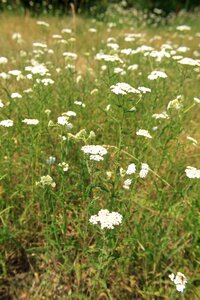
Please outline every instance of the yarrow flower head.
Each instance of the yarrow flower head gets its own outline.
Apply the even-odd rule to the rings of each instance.
[[[94,215],[90,217],[89,221],[90,223],[95,225],[99,223],[100,223],[101,229],[107,228],[108,229],[114,229],[114,226],[120,225],[122,221],[122,215],[117,212],[110,212],[106,209],[101,209],[98,213],[97,215]]]
[[[140,173],[139,174],[140,178],[145,178],[147,175],[149,171],[149,167],[148,164],[144,163],[142,163]]]
[[[63,171],[66,172],[67,172],[69,168],[69,164],[65,162],[61,162],[63,163],[59,163],[58,166],[62,167]]]
[[[55,183],[50,175],[45,175],[47,176],[42,176],[39,182],[36,182],[36,185],[38,185],[44,188],[46,185],[49,186],[53,187],[53,189],[56,185],[56,183]]]
[[[153,80],[157,79],[158,78],[167,78],[168,77],[166,73],[161,71],[153,71],[148,75],[148,79]]]
[[[22,120],[22,122],[28,125],[37,125],[39,122],[39,120],[35,119],[26,119]]]
[[[199,179],[200,177],[200,170],[196,169],[196,168],[191,166],[187,166],[186,171],[185,169],[186,175],[187,177],[192,179],[197,178]]]
[[[83,146],[81,149],[85,154],[89,154],[90,156],[90,160],[100,161],[103,160],[103,157],[106,153],[107,155],[107,151],[103,146],[97,145],[86,145],[87,146]]]
[[[123,188],[129,190],[132,183],[132,179],[126,179],[123,184]]]
[[[133,163],[129,165],[127,170],[126,173],[126,174],[130,175],[135,173],[136,171],[136,167],[134,163]]]
[[[50,165],[54,164],[56,160],[56,158],[52,156],[49,156],[49,157],[46,161],[47,164]]]
[[[125,95],[129,93],[133,93],[140,94],[140,91],[139,90],[134,88],[130,85],[126,83],[122,82],[123,83],[118,83],[115,85],[113,85],[110,87],[112,92],[115,94],[120,95]]]
[[[176,290],[180,292],[184,292],[183,291],[185,288],[185,284],[187,284],[188,283],[186,278],[184,274],[180,272],[177,272],[177,273],[176,277],[173,273],[169,275],[170,280],[176,285]]]
[[[8,127],[12,127],[13,125],[13,121],[9,119],[8,120],[4,120],[0,121],[0,126]]]
[[[148,138],[152,138],[152,137],[148,131],[144,129],[139,129],[136,133],[136,135],[144,136],[144,137]]]

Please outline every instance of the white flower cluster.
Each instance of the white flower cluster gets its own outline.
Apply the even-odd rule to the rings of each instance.
[[[149,167],[148,164],[144,163],[142,163],[141,169],[139,174],[140,178],[145,178],[147,175],[149,171]]]
[[[167,78],[168,77],[166,73],[161,71],[153,71],[148,75],[148,79],[150,80],[154,80],[158,78]]]
[[[28,125],[37,125],[39,122],[39,120],[35,119],[26,119],[22,120],[22,122]]]
[[[191,58],[185,57],[183,58],[177,62],[183,65],[198,66],[200,66],[200,61],[198,60],[193,59]]]
[[[124,62],[116,55],[109,55],[101,53],[98,53],[95,57],[96,60],[103,60],[109,62],[117,62],[115,61],[122,63]]]
[[[117,212],[110,212],[106,209],[101,209],[98,213],[98,215],[95,215],[91,216],[89,220],[90,222],[91,223],[95,225],[99,223],[100,223],[101,229],[107,228],[108,229],[114,229],[114,226],[119,225],[121,224],[123,216]]]
[[[140,94],[140,91],[139,90],[134,88],[130,85],[126,83],[122,82],[123,83],[118,83],[115,85],[113,85],[110,87],[112,92],[115,94],[120,95],[125,95],[129,93],[133,93]]]
[[[159,114],[153,114],[152,117],[156,119],[169,119],[169,116],[166,111],[164,111]]]
[[[136,135],[143,136],[147,138],[150,138],[151,140],[152,137],[148,131],[144,129],[139,129],[136,133]]]
[[[103,146],[97,145],[85,145],[87,146],[83,146],[81,149],[85,154],[89,154],[90,156],[90,160],[101,161],[103,160],[103,156],[108,153],[107,152],[107,151]]]
[[[127,175],[131,175],[135,173],[136,173],[136,165],[133,163],[131,163],[128,167],[125,173],[121,167],[120,172],[120,174],[123,178],[127,173]],[[141,164],[141,169],[139,173],[139,177],[141,178],[145,178],[148,174],[149,170],[149,168],[148,164],[144,163]],[[123,184],[123,188],[129,190],[132,183],[132,179],[129,178],[125,180]]]
[[[198,178],[199,180],[200,176],[200,170],[196,169],[195,167],[187,166],[186,171],[185,169],[186,175],[188,178],[193,178],[191,179]]]
[[[63,171],[66,172],[67,172],[69,168],[69,164],[65,162],[61,162],[63,163],[59,163],[58,166],[62,167]]]
[[[169,277],[171,280],[176,286],[176,290],[180,292],[184,292],[183,291],[185,288],[185,284],[187,284],[187,280],[184,274],[180,272],[179,273],[178,271],[176,276],[172,273],[173,274],[169,275]]]
[[[36,182],[36,186],[37,185],[44,187],[46,186],[44,185],[50,186],[54,188],[56,185],[56,183],[55,183],[50,175],[45,175],[47,176],[43,176],[41,177],[39,182]]]
[[[8,127],[12,127],[13,125],[13,121],[9,119],[8,120],[4,120],[0,121],[0,126]]]
[[[73,128],[73,127],[72,123],[69,122],[68,119],[69,121],[69,116],[67,116],[64,112],[64,115],[58,117],[57,120],[57,124],[64,126],[67,126],[65,127],[69,130]]]

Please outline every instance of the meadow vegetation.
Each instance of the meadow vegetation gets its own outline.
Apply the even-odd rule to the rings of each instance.
[[[112,5],[106,13],[103,21],[81,18],[77,16],[32,18],[5,12],[0,15],[1,24],[0,29],[0,152],[0,299],[90,299],[94,300],[141,299],[174,299],[197,300],[200,294],[199,285],[199,195],[200,161],[199,157],[200,129],[199,125],[200,93],[199,87],[200,73],[200,16],[198,10],[194,14],[181,11],[177,16],[161,17],[158,10],[148,16],[134,9],[124,11],[119,5]],[[184,274],[188,283],[178,283],[170,281],[169,274],[178,272]],[[107,211],[119,213],[109,215]]]

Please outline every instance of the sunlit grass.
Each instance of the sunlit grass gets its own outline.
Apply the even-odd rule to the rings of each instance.
[[[37,19],[1,14],[0,39],[0,56],[8,58],[8,63],[1,65],[1,72],[7,73],[11,70],[21,70],[22,76],[17,79],[13,74],[7,81],[0,77],[0,98],[5,107],[0,108],[1,120],[13,120],[14,124],[10,127],[1,126],[0,220],[1,224],[0,235],[1,248],[0,265],[1,282],[0,295],[14,299],[178,299],[198,299],[199,264],[198,225],[198,200],[199,194],[198,179],[187,178],[185,171],[187,166],[199,167],[199,105],[193,98],[199,98],[199,66],[182,65],[172,58],[173,54],[193,58],[199,63],[200,51],[199,47],[198,16],[185,14],[157,28],[148,25],[143,21],[132,22],[132,15],[118,13],[113,21],[116,25],[109,25],[112,15],[108,15],[105,23],[89,19],[73,18],[41,18],[50,24],[49,28],[37,24]],[[94,225],[89,222],[91,215],[97,215],[101,208],[122,214],[122,222],[113,229],[101,229],[98,224]],[[169,45],[165,52],[171,54],[158,61],[147,54],[153,50],[127,55],[120,52],[124,48],[137,49],[143,45],[150,46],[157,50],[165,44]],[[115,95],[110,88],[120,82],[126,82],[136,89],[140,86],[150,88],[152,92]],[[107,151],[101,162],[92,160],[80,149],[85,145],[102,145]],[[170,273],[184,273],[188,281],[183,294],[178,292],[169,278]],[[28,66],[34,65],[34,61],[44,64],[48,70],[44,76],[32,73],[32,78],[25,77],[32,72],[24,69]],[[94,56],[102,50],[103,54],[118,55],[123,62],[113,62],[97,61]],[[74,125],[60,125],[57,118],[68,111],[76,112],[76,116],[67,117],[65,122]],[[166,72],[167,77],[149,81],[148,76],[154,70]],[[141,163],[149,164],[149,172],[145,178],[140,178]],[[77,60],[63,58],[64,51],[78,54]],[[129,175],[125,173],[130,163],[135,163],[136,173]],[[131,43],[124,40],[126,33],[139,34]],[[152,115],[158,114],[167,111],[169,118],[156,120]],[[182,32],[176,30],[177,25],[191,25],[191,30]],[[136,135],[139,129],[148,130],[152,138]],[[177,99],[180,108],[168,108],[169,101]],[[46,86],[36,80],[50,78],[55,82]],[[39,119],[39,124],[27,125],[23,119]],[[17,42],[11,35],[20,32],[22,41]],[[119,50],[110,49],[107,43],[118,43]],[[117,66],[125,71],[124,75],[114,73]],[[22,96],[21,100],[10,96],[17,91]],[[35,42],[46,44],[46,48],[32,46]],[[126,179],[132,179],[130,187],[123,187]],[[179,46],[189,47],[185,52],[176,51]],[[61,33],[62,28],[70,28],[73,33]],[[135,70],[128,70],[128,66],[138,64]],[[62,163],[68,164],[68,170],[63,170]],[[197,144],[192,143],[188,136],[197,140]],[[55,34],[63,36],[55,38]],[[45,178],[49,184],[44,184]]]

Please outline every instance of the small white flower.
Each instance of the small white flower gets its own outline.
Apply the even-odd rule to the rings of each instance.
[[[68,52],[64,52],[63,55],[65,58],[75,60],[79,57],[78,56],[76,53]]]
[[[43,26],[48,28],[50,26],[49,23],[46,22],[41,20],[39,20],[35,23],[37,23],[37,25]]]
[[[0,66],[2,64],[6,64],[8,61],[9,60],[5,57],[0,57]]]
[[[170,280],[174,283],[178,292],[183,292],[185,288],[185,284],[187,284],[187,280],[184,274],[180,272],[177,272],[177,273],[176,277],[173,273],[169,275]]]
[[[13,121],[9,119],[8,120],[4,120],[0,121],[0,126],[8,127],[12,127],[13,125]]]
[[[173,109],[180,110],[182,107],[182,96],[180,95],[178,95],[175,99],[170,101],[167,106],[167,110],[169,109]]]
[[[152,138],[152,137],[148,131],[144,129],[140,129],[136,132],[136,136],[137,135],[143,136],[148,138]]]
[[[76,112],[72,111],[66,111],[68,112],[61,114],[64,115],[65,115],[69,117],[72,116],[76,116]]]
[[[68,117],[66,116],[59,116],[57,119],[57,124],[62,125],[66,125],[70,122],[68,122]]]
[[[69,168],[69,164],[65,162],[61,162],[63,163],[59,163],[58,166],[62,167],[63,171],[66,172],[67,172]]]
[[[37,185],[44,187],[46,186],[44,185],[50,186],[54,188],[56,185],[56,183],[55,183],[50,175],[45,175],[47,176],[42,176],[39,182],[36,182],[36,186]]]
[[[191,27],[187,25],[179,25],[181,26],[177,26],[176,29],[180,31],[190,31],[191,29]]]
[[[52,156],[49,156],[49,157],[46,161],[47,164],[50,165],[54,164],[56,160],[56,158]]]
[[[142,86],[143,87],[138,87],[138,90],[142,92],[143,93],[151,92],[151,89],[149,88],[144,87]]]
[[[199,179],[200,177],[200,170],[196,169],[196,168],[191,166],[187,166],[186,171],[185,169],[186,175],[187,177],[192,179],[197,178]]]
[[[44,86],[45,85],[46,86],[54,84],[54,80],[53,80],[50,78],[44,78],[46,79],[39,80],[38,84],[39,83],[41,82]]]
[[[153,114],[152,117],[156,119],[169,119],[169,116],[166,111],[161,112],[163,113],[157,114]]]
[[[1,99],[0,100],[0,108],[3,108],[4,106],[4,105]]]
[[[85,105],[82,101],[74,101],[74,105],[75,104],[79,106],[82,106],[84,109]]]
[[[20,94],[16,92],[15,92],[11,94],[11,98],[13,99],[20,98],[18,99],[22,98],[21,94]]]
[[[195,97],[193,98],[196,103],[200,103],[200,98]]]
[[[114,229],[114,226],[120,225],[122,221],[122,215],[116,212],[110,212],[106,209],[101,209],[98,213],[97,215],[94,215],[90,217],[89,221],[90,223],[95,225],[99,223],[100,223],[101,229],[107,228],[108,229]]]
[[[118,83],[115,85],[113,85],[110,87],[112,92],[115,94],[120,95],[125,95],[129,93],[133,93],[140,94],[140,91],[139,90],[134,88],[130,85],[126,83],[122,82],[123,83]]]
[[[22,72],[19,70],[11,70],[7,72],[9,73],[8,74],[15,76],[19,76]]]
[[[103,155],[107,154],[107,150],[102,146],[98,145],[87,145],[85,146],[84,146],[80,149],[86,154],[96,155],[105,156]]]
[[[39,122],[39,120],[35,119],[25,119],[23,120],[22,121],[22,122],[27,124],[28,125],[37,125]]]
[[[133,163],[129,165],[127,170],[126,173],[126,174],[130,175],[135,173],[136,171],[136,167],[134,163]]]
[[[132,182],[132,179],[126,179],[123,184],[123,188],[128,190],[129,189]]]
[[[139,174],[140,178],[145,178],[147,175],[149,171],[149,167],[148,164],[144,163],[142,163],[140,173]]]
[[[184,65],[196,66],[200,66],[200,62],[197,60],[190,58],[185,57],[183,58],[177,62]]]
[[[98,161],[102,161],[104,158],[100,155],[96,154],[98,155],[90,155],[89,159],[90,157],[90,160]]]
[[[148,79],[153,80],[157,79],[158,78],[167,78],[168,77],[166,73],[161,71],[153,71],[148,75]]]

